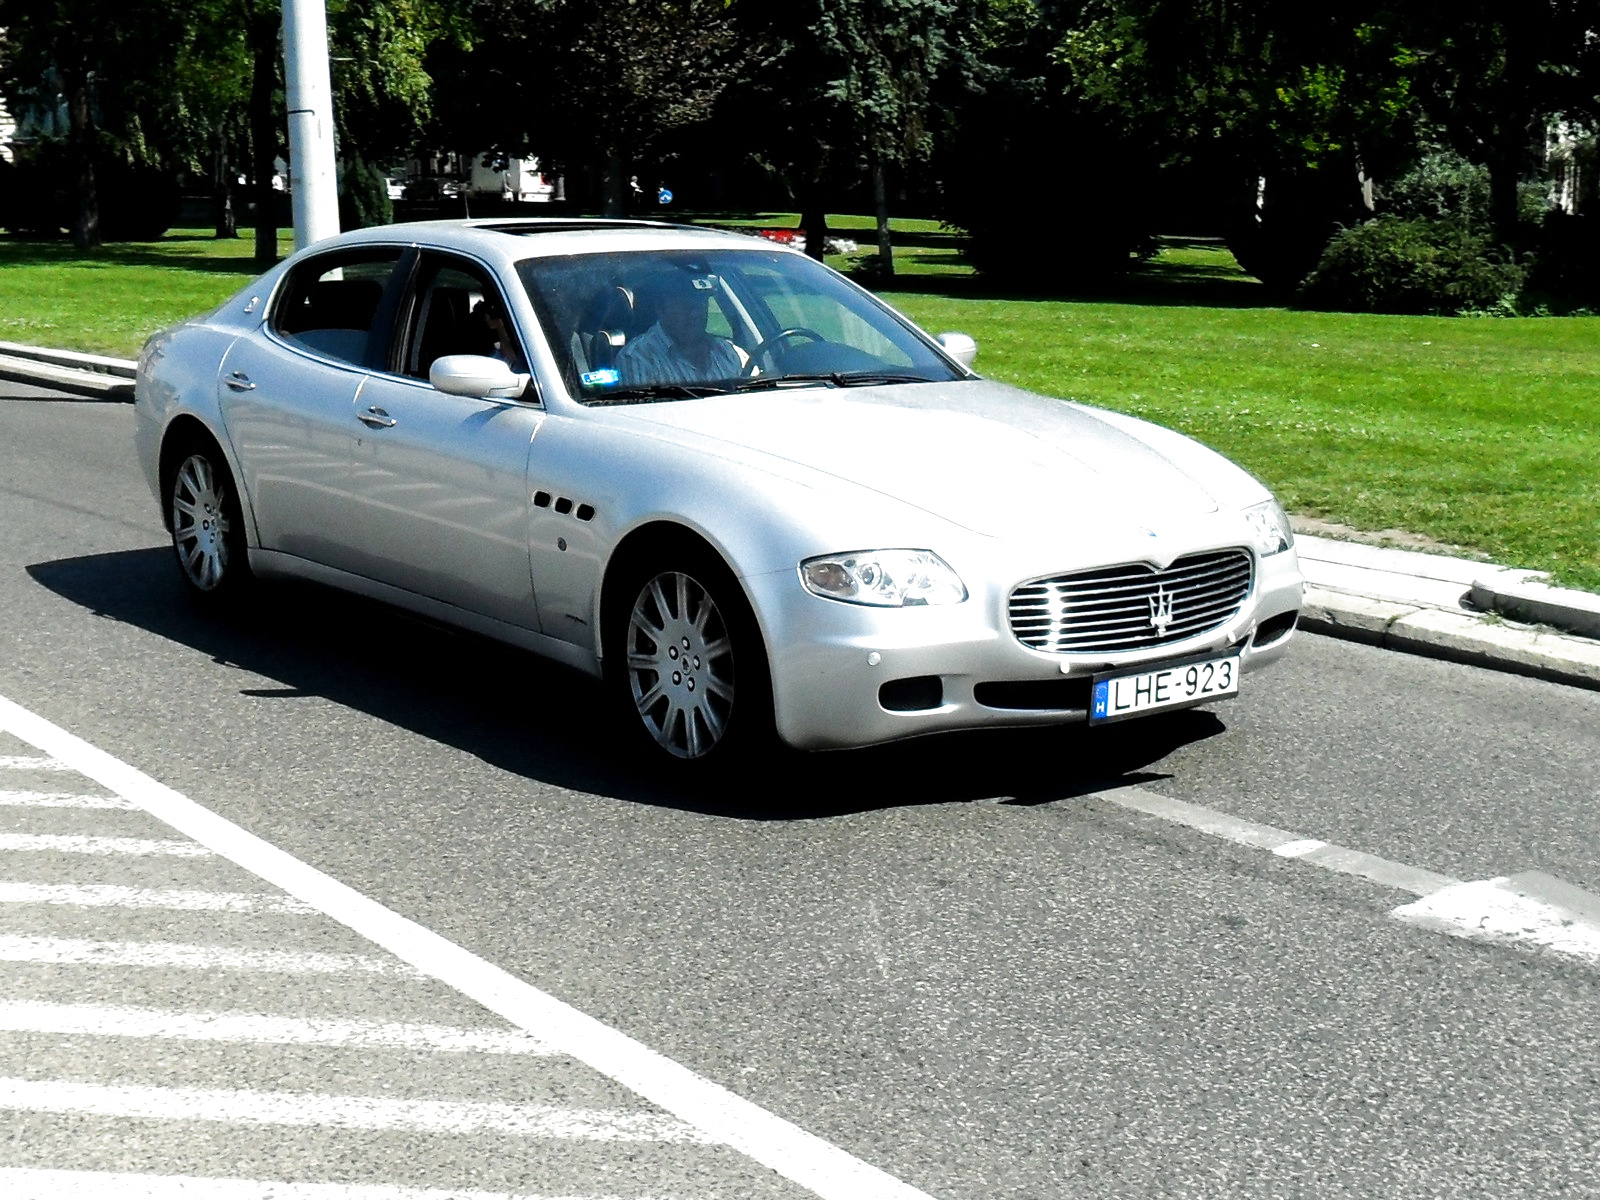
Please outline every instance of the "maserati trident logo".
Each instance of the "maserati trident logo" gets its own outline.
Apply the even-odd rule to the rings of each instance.
[[[1166,592],[1163,585],[1158,584],[1157,593],[1148,599],[1150,612],[1149,623],[1158,636],[1164,636],[1173,618],[1172,594]]]

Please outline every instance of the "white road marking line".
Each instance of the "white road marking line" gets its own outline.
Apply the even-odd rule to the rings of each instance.
[[[106,855],[200,857],[209,857],[213,852],[204,846],[190,840],[164,840],[101,836],[0,833],[0,851],[35,852],[56,852]]]
[[[1464,881],[1248,821],[1131,786],[1103,791],[1095,795],[1129,809],[1165,819],[1241,845],[1259,848],[1327,870],[1359,876],[1422,898],[1391,910],[1390,916],[1409,924],[1453,936],[1494,943],[1532,945],[1600,966],[1600,898],[1539,872],[1479,881]]]
[[[0,790],[0,806],[128,810],[138,811],[137,806],[120,797],[50,792],[10,790]]]
[[[174,943],[133,943],[9,935],[0,935],[0,961],[56,964],[234,970],[279,973],[333,974],[350,972],[414,976],[417,972],[404,963],[347,954],[266,950],[243,950],[228,947]]]
[[[96,747],[6,699],[0,697],[0,726],[30,745],[62,761],[111,792],[124,796],[184,834],[304,901],[454,989],[702,1131],[709,1140],[725,1143],[826,1200],[933,1200],[925,1193],[713,1082],[326,875]]]
[[[1297,858],[1328,847],[1327,842],[1317,839],[1308,838],[1286,843],[1275,848],[1272,852],[1280,857],[1291,858]]]
[[[1564,955],[1600,963],[1600,927],[1581,920],[1559,907],[1512,891],[1507,876],[1492,879],[1459,883],[1392,910],[1391,916],[1410,924],[1476,941],[1530,943]]]
[[[0,756],[0,770],[9,769],[23,771],[63,771],[71,769],[68,765],[54,758],[35,756]]]
[[[218,1042],[399,1048],[429,1051],[545,1056],[554,1053],[548,1045],[522,1030],[468,1029],[421,1023],[315,1019],[249,1014],[179,1012],[130,1007],[0,1000],[0,1031]]]
[[[162,909],[178,911],[207,911],[241,913],[275,913],[308,914],[317,912],[312,906],[291,897],[237,893],[225,893],[183,889],[153,889],[119,885],[84,885],[46,884],[0,881],[0,903],[64,905],[86,907],[124,907],[134,909]]]
[[[686,1122],[664,1114],[482,1102],[463,1102],[305,1093],[98,1084],[61,1080],[0,1079],[0,1109],[166,1121],[204,1121],[236,1124],[355,1129],[455,1135],[482,1134],[540,1138],[638,1142],[707,1143],[711,1140]]]
[[[298,1183],[230,1178],[167,1176],[121,1173],[19,1168],[0,1168],[0,1194],[8,1200],[653,1200],[649,1197],[593,1196],[551,1196],[470,1190],[328,1183]]]
[[[1094,793],[1096,797],[1242,845],[1272,851],[1314,840],[1263,824],[1247,821],[1206,807],[1172,799],[1138,787],[1121,787]],[[1318,847],[1299,850],[1294,857],[1322,868],[1360,877],[1421,896],[1460,882],[1453,878],[1324,842]]]

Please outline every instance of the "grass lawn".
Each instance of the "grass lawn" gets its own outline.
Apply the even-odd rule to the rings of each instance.
[[[0,238],[0,341],[133,357],[149,332],[217,305],[257,273],[250,230],[238,239],[217,240],[204,230],[176,230],[157,243],[114,243],[86,255],[65,241],[39,242]],[[291,231],[283,230],[279,240],[281,255],[293,249]]]
[[[1113,295],[1044,298],[995,294],[960,263],[959,240],[933,222],[895,220],[897,277],[878,288],[887,299],[931,331],[959,329],[978,338],[983,373],[1027,388],[1127,411],[1183,430],[1238,460],[1274,488],[1290,510],[1369,530],[1404,529],[1516,566],[1550,570],[1563,582],[1600,591],[1600,318],[1485,319],[1417,318],[1300,312],[1273,306],[1223,249],[1201,242],[1173,242]],[[113,246],[86,258],[65,245],[0,241],[0,339],[131,356],[147,331],[221,301],[253,272],[250,241],[218,242],[198,232],[156,243]],[[829,260],[847,271],[871,259],[871,218],[830,217],[830,227],[864,242],[861,253]],[[745,217],[748,224],[794,226],[794,213]]]

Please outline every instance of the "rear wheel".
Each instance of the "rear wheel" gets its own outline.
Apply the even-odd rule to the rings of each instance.
[[[761,637],[740,588],[727,569],[709,555],[687,551],[654,557],[631,571],[618,583],[626,606],[619,604],[613,614],[607,672],[616,705],[639,741],[684,769],[731,762],[769,739],[772,722],[770,687]]]
[[[228,600],[245,590],[251,580],[244,534],[243,518],[231,472],[216,445],[196,439],[185,444],[176,455],[167,490],[168,514],[173,546],[182,577],[192,595],[210,604]]]

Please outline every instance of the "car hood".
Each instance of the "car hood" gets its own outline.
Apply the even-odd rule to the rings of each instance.
[[[1014,536],[1045,527],[1057,531],[1074,516],[1130,526],[1163,526],[1216,511],[1218,502],[1204,486],[1144,441],[1086,408],[986,381],[842,389],[814,388],[752,393],[636,408],[629,415],[657,431],[719,442],[726,457],[751,461],[753,456],[780,460],[855,483],[983,535]]]

